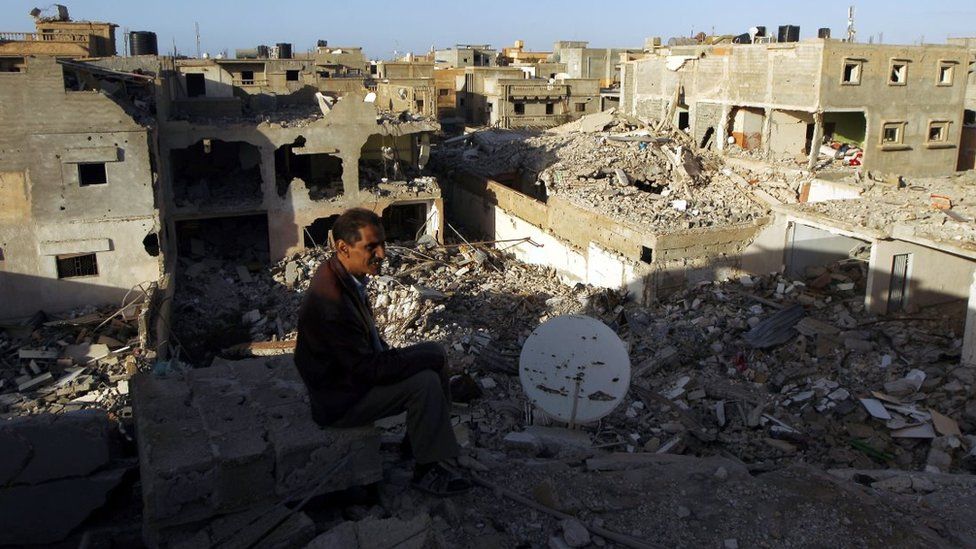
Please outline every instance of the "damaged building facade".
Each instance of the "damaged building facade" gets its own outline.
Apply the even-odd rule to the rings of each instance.
[[[403,121],[380,113],[375,102],[367,102],[362,75],[355,75],[355,93],[320,91],[336,78],[318,75],[321,59],[177,60],[152,56],[68,61],[46,56],[27,56],[19,71],[0,73],[4,128],[12,128],[3,135],[0,244],[0,294],[5,297],[4,318],[22,318],[41,310],[57,312],[85,305],[116,302],[135,286],[155,283],[171,271],[177,257],[222,257],[265,262],[276,260],[307,247],[327,244],[332,221],[347,208],[363,205],[382,214],[391,238],[412,240],[424,232],[440,239],[444,216],[437,180],[421,172],[430,155],[430,135],[440,127],[432,117]],[[37,115],[38,99],[59,115]],[[334,98],[322,106],[315,93]]]
[[[155,87],[152,77],[103,69],[97,66],[57,60],[47,56],[27,56],[22,71],[0,73],[0,123],[5,129],[0,138],[0,296],[4,318],[26,317],[40,310],[63,310],[93,303],[118,302],[131,288],[158,280],[161,270],[160,213],[154,198],[158,175],[155,142],[156,131],[149,110]]]
[[[741,149],[761,151],[765,155],[795,157],[806,152],[811,168],[817,163],[824,138],[863,149],[862,166],[869,171],[919,176],[945,175],[954,171],[958,157],[969,56],[964,48],[948,45],[905,46],[858,44],[815,38],[810,41],[748,45],[684,46],[658,48],[644,58],[622,63],[622,111],[652,120],[667,119],[678,128],[688,128],[698,145],[726,149],[728,137]]]
[[[418,174],[428,152],[429,134],[438,127],[432,121],[400,122],[380,117],[374,104],[363,101],[364,95],[348,94],[339,99],[325,116],[308,109],[303,115],[275,119],[274,112],[265,113],[272,120],[257,122],[244,118],[214,120],[196,116],[187,120],[171,119],[161,123],[160,140],[161,163],[171,178],[162,186],[173,209],[169,219],[177,239],[189,252],[201,234],[214,235],[213,224],[226,227],[232,240],[241,236],[234,227],[256,230],[253,241],[261,244],[257,260],[277,260],[305,247],[325,244],[332,221],[346,208],[367,204],[378,213],[411,212],[398,218],[406,225],[395,227],[395,235],[415,233],[422,227],[436,235],[443,215],[435,182]]]

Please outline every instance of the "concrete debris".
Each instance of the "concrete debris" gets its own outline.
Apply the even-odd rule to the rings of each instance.
[[[622,224],[664,230],[732,225],[755,222],[766,214],[768,206],[755,199],[751,185],[740,186],[739,181],[721,168],[722,159],[710,152],[697,150],[684,132],[677,131],[653,134],[641,123],[609,111],[585,117],[547,132],[496,130],[479,131],[467,139],[444,144],[433,156],[432,166],[441,173],[449,174],[462,171],[493,178],[534,198],[545,201],[557,197],[606,216]],[[783,201],[797,202],[799,183],[781,184],[791,189]],[[774,187],[780,183],[770,181],[762,187]],[[779,176],[766,176],[764,180],[772,180]]]
[[[111,421],[103,410],[80,410],[59,415],[47,414],[14,418],[0,422],[0,510],[0,545],[15,545],[58,542],[63,539],[93,512],[104,505],[108,493],[119,484],[128,467],[111,463]]]
[[[307,545],[306,549],[420,549],[443,547],[434,529],[429,515],[422,513],[409,520],[403,520],[395,518],[379,519],[371,517],[357,522],[343,522],[315,538]]]
[[[112,418],[128,426],[131,422],[131,409],[125,384],[134,372],[148,368],[155,351],[144,348],[145,333],[140,334],[139,319],[142,313],[139,305],[119,309],[112,307],[78,309],[68,313],[62,318],[50,318],[41,311],[23,326],[0,326],[0,418],[39,414],[59,414],[91,408],[106,410]]]

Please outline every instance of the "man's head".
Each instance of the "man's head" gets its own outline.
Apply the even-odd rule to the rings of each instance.
[[[336,256],[350,274],[357,277],[379,274],[382,262],[385,257],[385,234],[380,217],[374,212],[361,208],[353,208],[344,212],[333,224],[332,232],[336,250]]]

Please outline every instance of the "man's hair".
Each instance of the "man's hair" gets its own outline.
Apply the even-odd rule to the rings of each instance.
[[[378,227],[382,227],[381,217],[372,211],[362,208],[351,208],[342,213],[334,223],[332,229],[333,240],[336,241],[342,240],[348,244],[353,245],[361,239],[360,229],[366,226],[372,225]]]

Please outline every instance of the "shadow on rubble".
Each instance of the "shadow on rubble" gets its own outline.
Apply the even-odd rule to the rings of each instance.
[[[59,313],[90,305],[120,305],[128,290],[85,281],[88,277],[80,277],[76,279],[60,279],[0,271],[0,321],[14,323],[30,317],[39,311],[50,313]]]

